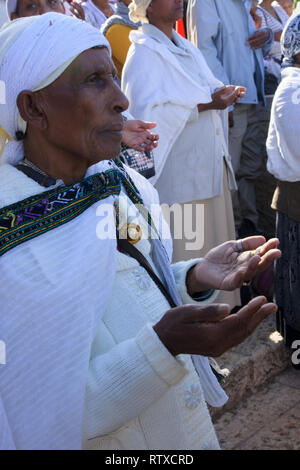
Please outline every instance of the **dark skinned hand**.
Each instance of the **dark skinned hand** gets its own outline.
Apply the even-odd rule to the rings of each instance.
[[[225,304],[212,304],[209,306],[203,307],[195,305],[187,305],[174,308],[166,312],[162,319],[153,327],[156,333],[162,342],[172,355],[176,356],[179,354],[191,354],[215,357],[218,357],[228,350],[244,341],[266,317],[277,310],[276,304],[270,303],[266,303],[266,298],[261,296],[253,299],[237,313],[229,316],[230,310],[229,306]]]
[[[152,122],[148,122],[141,120],[126,120],[124,124],[122,140],[123,144],[124,144],[138,151],[150,151],[157,147],[158,143],[159,136],[157,134],[153,134],[149,131],[156,127],[156,123]]]
[[[203,104],[198,104],[198,111],[201,112],[214,109],[217,110],[223,110],[230,106],[235,104],[245,95],[246,91],[246,87],[232,85],[228,85],[223,87],[216,90],[212,95],[212,102]]]
[[[251,236],[241,240],[242,246],[242,252],[239,252],[238,241],[229,241],[224,243],[209,251],[202,261],[195,265],[188,273],[186,282],[188,291],[190,295],[213,288],[222,290],[231,291],[241,286],[244,282],[249,281],[257,274],[265,270],[277,259],[281,256],[281,251],[277,249],[279,242],[276,238],[266,241],[264,237],[260,236]]]
[[[269,40],[270,36],[270,32],[268,30],[262,29],[257,31],[252,35],[247,38],[247,44],[253,49],[259,49],[263,47],[265,43]]]

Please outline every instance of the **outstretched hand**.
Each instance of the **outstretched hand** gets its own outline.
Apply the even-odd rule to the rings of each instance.
[[[166,312],[162,318],[153,328],[156,333],[169,352],[175,356],[179,354],[192,354],[216,357],[220,356],[229,349],[241,343],[254,331],[261,321],[278,309],[274,303],[266,303],[266,298],[262,296],[253,299],[245,306],[238,311],[238,313],[229,315],[230,311],[229,305],[223,304],[212,304],[206,307],[195,305],[186,305],[174,308]]]
[[[156,123],[152,122],[148,122],[140,120],[127,120],[124,124],[122,142],[126,145],[138,151],[150,151],[157,147],[158,143],[159,136],[157,134],[153,134],[149,131],[156,127]]]
[[[229,241],[224,243],[209,251],[202,261],[193,267],[189,272],[187,276],[187,285],[188,291],[191,295],[198,292],[213,288],[222,290],[231,291],[240,287],[243,283],[251,280],[256,274],[265,270],[277,259],[281,256],[281,252],[277,248],[279,243],[279,239],[273,238],[266,242],[265,238],[261,236],[251,236],[238,241]]]

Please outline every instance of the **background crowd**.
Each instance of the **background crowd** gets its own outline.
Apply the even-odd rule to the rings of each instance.
[[[80,3],[56,0],[1,0],[1,23],[52,12],[79,18],[76,22],[79,32],[83,21],[93,26],[89,53],[93,64],[93,55],[102,54],[96,48],[98,30],[101,34],[102,47],[108,41],[116,71],[115,82],[124,94],[115,106],[125,121],[120,159],[148,178],[156,189],[173,237],[173,269],[176,280],[183,277],[178,262],[200,261],[217,245],[233,240],[262,235],[268,240],[276,234],[280,240],[281,260],[277,251],[275,276],[272,264],[263,275],[253,277],[253,289],[248,294],[266,294],[271,301],[274,293],[278,305],[277,328],[285,338],[287,346],[300,337],[300,309],[299,302],[300,280],[300,198],[299,107],[300,97],[300,5],[289,0],[187,0],[162,1],[158,0],[90,0]],[[108,410],[112,392],[119,401],[119,389],[108,389],[100,380],[97,387],[90,377],[85,426],[85,436],[104,435],[117,427],[119,439],[130,447],[135,425],[124,429],[118,426],[130,419],[130,407],[124,407],[117,418],[104,413],[100,420],[97,414],[102,400],[106,400]],[[210,299],[238,310],[246,301],[239,282],[230,282],[226,288],[214,289],[202,279],[200,299],[194,291],[192,299],[203,301]],[[169,391],[155,402],[151,416],[145,412],[149,404],[144,392],[144,403],[137,395],[133,407],[140,401],[141,419],[150,436],[154,436],[160,414],[165,413],[169,421],[175,413],[167,407]],[[96,338],[92,355],[96,371],[110,368],[113,354],[104,354],[102,337],[108,334],[105,329]],[[17,141],[24,141],[28,148],[35,150],[32,127],[29,148],[27,122],[19,115]],[[199,246],[185,229],[191,220],[199,231],[199,219],[203,227],[203,239]],[[124,286],[123,297],[133,303],[121,280],[110,299],[117,299]],[[51,74],[51,81],[32,89],[33,93],[61,81],[61,76]],[[129,396],[136,392],[134,378],[121,390]],[[119,306],[110,300],[108,304],[110,317],[114,318]],[[129,348],[123,363],[136,360],[136,352]],[[25,114],[28,98],[25,93],[18,103]],[[219,448],[214,433],[210,428],[210,446]],[[39,173],[39,168],[24,159],[22,165]],[[128,318],[118,342],[122,344],[122,334],[126,332],[132,319]],[[157,396],[164,391],[164,385],[157,380]],[[148,333],[139,340],[147,349]],[[112,329],[116,336],[120,333],[112,321]],[[237,242],[238,251],[243,252],[242,243]],[[277,243],[271,242],[270,247],[275,250]],[[130,312],[124,308],[124,318]],[[69,19],[65,27],[74,21]],[[36,138],[42,139],[36,130]],[[113,343],[109,337],[107,345]],[[199,210],[204,211],[201,219]]]

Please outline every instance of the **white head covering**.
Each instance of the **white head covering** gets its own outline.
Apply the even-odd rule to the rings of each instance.
[[[149,23],[149,22],[146,16],[146,12],[152,0],[134,0],[130,3],[129,8],[129,19],[135,23],[140,22],[145,23]]]
[[[8,23],[0,31],[0,80],[5,83],[6,95],[5,104],[0,104],[0,125],[12,140],[5,147],[2,160],[15,165],[23,156],[23,143],[16,140],[16,131],[26,131],[26,124],[20,117],[16,103],[19,93],[24,90],[36,91],[47,86],[59,77],[79,54],[88,49],[97,46],[105,46],[110,50],[108,42],[101,33],[85,22],[59,13],[47,13],[43,15],[21,18]]]
[[[12,13],[15,13],[17,9],[17,0],[6,0],[6,7],[8,18],[10,19]]]

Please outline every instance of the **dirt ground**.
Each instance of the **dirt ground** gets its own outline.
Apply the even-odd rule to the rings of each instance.
[[[300,435],[299,431],[300,413],[300,371],[289,368],[259,387],[255,392],[244,397],[238,405],[231,410],[226,412],[218,418],[213,420],[217,435],[219,439],[220,445],[223,450],[300,450]]]

